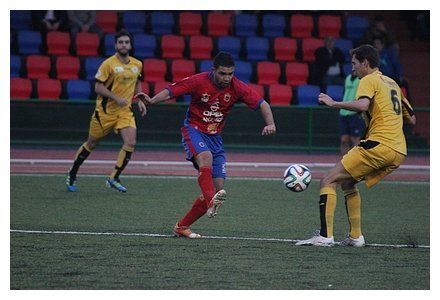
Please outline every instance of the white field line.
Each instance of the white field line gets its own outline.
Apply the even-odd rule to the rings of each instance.
[[[276,163],[254,162],[228,162],[226,166],[237,167],[269,168],[284,168],[290,165],[292,163]],[[10,163],[32,164],[30,165],[39,164],[70,164],[74,161],[66,159],[10,159]],[[156,166],[192,166],[192,162],[180,161],[140,161],[132,160],[129,165]],[[415,170],[430,170],[430,165],[401,165],[398,169]],[[86,160],[83,164],[94,164],[99,165],[114,164],[114,160]],[[333,167],[335,163],[307,163],[307,167],[328,168]]]
[[[35,230],[28,230],[10,229],[10,233],[37,234],[49,234],[72,235],[84,235],[107,236],[130,236],[153,237],[166,238],[173,237],[173,235],[160,234],[152,233],[134,233],[112,232],[88,232],[80,231],[82,232],[72,231],[57,231]],[[238,237],[216,236],[204,236],[203,239],[231,240],[252,241],[275,242],[281,242],[294,243],[300,240],[291,239],[269,238],[245,237]],[[367,247],[377,247],[400,248],[421,248],[430,249],[430,245],[404,245],[382,244],[366,244]],[[335,244],[339,245],[340,243],[336,242]]]

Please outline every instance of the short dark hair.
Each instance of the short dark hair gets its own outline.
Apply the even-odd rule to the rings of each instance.
[[[132,42],[132,37],[130,33],[126,30],[124,29],[122,29],[116,33],[114,37],[114,38],[115,43],[117,43],[117,41],[120,37],[124,36],[128,36],[130,39],[131,44]]]
[[[214,57],[213,64],[214,68],[216,69],[221,66],[226,67],[234,67],[235,65],[235,63],[231,54],[227,52],[221,51]]]
[[[367,60],[368,61],[371,68],[375,68],[379,67],[379,62],[380,62],[378,50],[372,46],[370,45],[364,44],[354,49],[350,50],[350,54],[355,57],[355,58],[361,62],[365,60]]]

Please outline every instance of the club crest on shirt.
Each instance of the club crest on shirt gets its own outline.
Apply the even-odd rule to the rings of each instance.
[[[223,101],[224,100],[226,102],[230,101],[231,97],[231,94],[227,93],[225,94],[224,95]]]
[[[202,102],[208,102],[210,98],[210,95],[207,93],[203,93],[201,99]]]
[[[139,70],[138,67],[135,66],[131,68],[131,71],[136,74],[136,72],[137,74]]]

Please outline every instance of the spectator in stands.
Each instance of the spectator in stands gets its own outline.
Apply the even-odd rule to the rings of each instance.
[[[325,92],[328,84],[343,85],[344,83],[344,77],[343,66],[345,59],[343,52],[339,48],[334,46],[334,41],[333,37],[327,36],[324,39],[324,46],[316,49],[315,54],[315,58],[316,74],[318,83],[322,92]]]
[[[66,31],[68,26],[67,21],[67,15],[66,11],[50,10],[41,10],[39,11],[34,11],[33,13],[34,23],[37,28],[45,35],[49,31]]]
[[[371,25],[367,29],[364,34],[363,43],[368,44],[373,44],[375,38],[381,38],[386,48],[392,49],[397,56],[399,52],[399,46],[394,37],[394,33],[387,29],[385,22],[385,18],[381,15],[376,15]]]
[[[373,40],[373,46],[378,50],[380,57],[380,64],[379,68],[383,74],[390,77],[394,80],[401,86],[402,80],[402,70],[400,62],[398,56],[395,51],[391,48],[386,46],[383,39],[380,37],[375,37]]]
[[[68,12],[68,16],[72,38],[74,38],[78,32],[90,32],[97,33],[101,39],[102,35],[102,30],[97,26],[96,21],[96,11],[90,10],[72,10]]]

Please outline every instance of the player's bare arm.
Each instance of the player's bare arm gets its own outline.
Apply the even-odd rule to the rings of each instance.
[[[142,100],[137,102],[138,104],[138,108],[141,114],[141,116],[145,116],[147,112],[147,110],[146,106]],[[140,99],[139,97],[135,97],[140,93],[142,93],[142,88],[140,80],[139,82],[138,80],[135,88],[135,92],[136,96],[133,98],[137,98],[139,101]]]
[[[150,102],[150,105],[152,105],[163,102],[170,99],[170,94],[168,89],[164,89],[153,97],[149,102]]]
[[[266,125],[263,129],[262,131],[262,135],[268,135],[275,134],[276,132],[276,128],[272,112],[269,104],[265,101],[263,101],[260,106],[262,116],[265,121]]]
[[[359,100],[350,102],[340,102],[333,100],[330,96],[326,95],[328,94],[320,93],[318,97],[318,101],[330,107],[338,108],[339,109],[344,109],[357,112],[363,112],[368,110],[370,104],[370,100],[367,98],[360,98]]]
[[[100,95],[111,99],[117,102],[118,105],[122,107],[123,106],[128,105],[129,101],[115,94],[106,88],[105,85],[99,82],[98,81],[95,85],[95,92]]]

